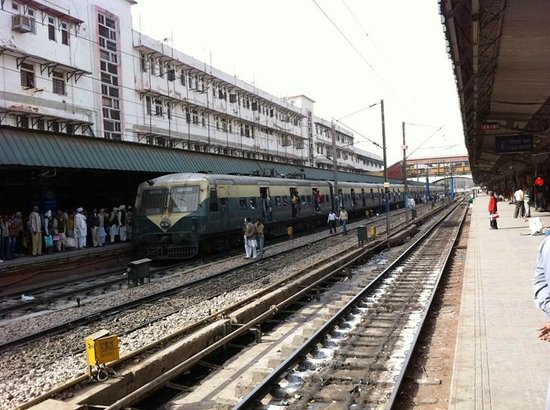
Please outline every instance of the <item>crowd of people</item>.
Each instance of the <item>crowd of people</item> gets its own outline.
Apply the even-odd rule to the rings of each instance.
[[[38,206],[34,206],[32,211],[26,218],[21,211],[10,214],[0,214],[0,262],[26,256],[38,256],[46,253],[61,252],[73,249],[81,249],[89,247],[101,247],[109,243],[132,241],[132,228],[133,210],[131,206],[120,205],[109,210],[102,208],[93,208],[90,212],[80,207],[73,210],[46,210],[42,213]]]

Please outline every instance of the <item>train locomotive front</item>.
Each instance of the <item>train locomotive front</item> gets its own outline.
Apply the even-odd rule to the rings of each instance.
[[[142,256],[157,260],[168,259],[184,259],[191,258],[197,255],[199,247],[199,239],[206,223],[206,210],[205,201],[207,201],[208,183],[206,179],[188,174],[184,180],[180,175],[168,175],[147,181],[139,185],[136,200],[136,213],[134,217],[134,242]]]

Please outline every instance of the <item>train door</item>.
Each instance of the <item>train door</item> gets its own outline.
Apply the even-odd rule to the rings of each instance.
[[[220,223],[220,227],[225,228],[230,228],[230,214],[229,209],[230,209],[228,201],[230,194],[229,190],[229,186],[219,185],[217,188],[217,193],[219,205]]]
[[[362,208],[366,208],[366,203],[365,190],[363,187],[361,190],[362,207]]]
[[[343,208],[345,203],[345,199],[344,197],[343,190],[342,189],[338,189],[338,196],[339,204],[338,209]],[[336,209],[335,212],[337,211]]]
[[[272,209],[271,198],[269,190],[269,187],[260,187],[260,194],[261,202],[262,216],[263,220],[268,222],[272,222]]]
[[[334,188],[332,184],[329,184],[329,191],[331,208],[334,210],[336,209],[336,204],[334,192]]]

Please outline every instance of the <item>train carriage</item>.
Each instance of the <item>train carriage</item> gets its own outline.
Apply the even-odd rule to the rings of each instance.
[[[251,177],[244,176],[182,173],[162,176],[145,182],[139,185],[136,199],[134,221],[134,241],[143,255],[153,259],[184,259],[194,257],[201,250],[208,252],[225,249],[243,242],[242,230],[244,218],[263,219],[267,237],[284,235],[288,226],[292,226],[296,231],[312,229],[326,224],[326,217],[331,209],[345,207],[351,217],[364,216],[366,209],[381,213],[384,209],[384,188],[382,184],[338,182],[338,195],[335,195],[333,182],[298,179]],[[403,185],[391,185],[388,193],[389,205],[393,210],[403,202]]]

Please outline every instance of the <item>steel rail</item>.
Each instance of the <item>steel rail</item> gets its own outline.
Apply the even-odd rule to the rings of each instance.
[[[207,323],[209,323],[230,312],[257,298],[259,293],[248,298],[238,302],[227,308],[184,328],[173,334],[163,337],[152,344],[138,349],[111,363],[110,366],[117,367],[132,358],[173,340],[189,334],[193,331]],[[83,374],[54,389],[43,394],[18,407],[24,409],[28,408],[41,402],[60,392],[64,391],[73,386],[85,381],[90,377],[86,374]],[[188,283],[177,288],[168,290],[168,292],[180,290],[182,288],[196,284],[243,268],[255,262],[250,262],[212,276],[208,278]],[[385,241],[380,240],[372,242],[368,242],[369,246],[363,247],[364,253],[370,253],[375,252],[379,248],[384,248]],[[309,246],[313,243],[324,240],[325,238],[320,239],[285,251],[270,255],[271,259],[289,252]],[[260,293],[262,295],[270,292],[274,289],[279,288],[281,284],[289,282],[289,277],[283,281],[277,283]],[[311,287],[305,289],[291,299],[293,300],[311,292]],[[434,209],[419,217],[429,217],[433,214],[437,213],[439,209]],[[319,286],[322,281],[317,282],[311,286]],[[120,310],[120,306],[117,306],[114,311]],[[318,262],[317,266],[327,262]],[[346,266],[342,266],[337,269],[341,270]],[[350,231],[354,229],[350,227]]]
[[[311,351],[312,347],[319,343],[341,320],[341,318],[349,313],[367,293],[371,292],[387,275],[419,246],[458,206],[458,204],[451,209],[435,224],[428,230],[420,236],[391,264],[387,267],[351,300],[320,328],[290,356],[265,378],[246,396],[232,409],[235,410],[243,410],[253,408],[264,397],[268,394],[273,385],[277,383],[282,377],[304,357]]]

